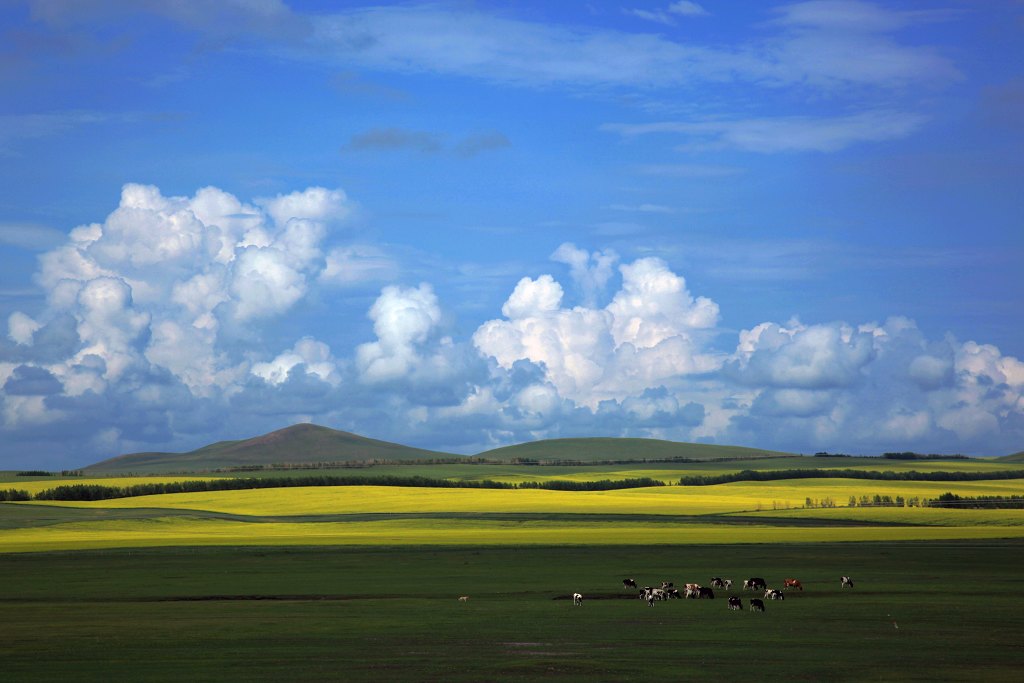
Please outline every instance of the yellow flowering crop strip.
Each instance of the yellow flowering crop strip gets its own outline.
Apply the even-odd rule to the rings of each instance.
[[[836,507],[838,508],[796,509],[755,513],[741,513],[733,516],[749,518],[756,520],[763,517],[805,519],[811,518],[829,521],[855,521],[868,523],[943,526],[1024,526],[1024,509],[961,509],[909,507]]]
[[[711,486],[678,486],[583,492],[577,491],[424,488],[367,486],[331,487],[306,487],[168,494],[88,502],[46,503],[93,508],[163,508],[198,510],[244,515],[279,516],[329,514],[394,513],[530,513],[691,515],[801,508],[808,497],[817,500],[830,498],[838,505],[846,506],[850,496],[875,495],[933,498],[950,491],[963,496],[1024,495],[1024,480],[957,482],[898,482],[844,479],[805,479],[767,482],[740,482]]]
[[[501,522],[474,520],[439,520],[407,519],[378,521],[309,523],[294,522],[254,523],[225,520],[176,517],[104,522],[81,522],[0,532],[0,552],[14,552],[132,547],[236,545],[612,545],[705,544],[976,539],[1024,537],[1024,527],[969,526],[965,527],[793,527],[709,525],[679,525],[648,523]]]

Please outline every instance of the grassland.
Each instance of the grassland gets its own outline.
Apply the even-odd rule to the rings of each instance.
[[[337,681],[837,681],[1017,681],[1024,658],[1018,643],[1024,619],[1017,593],[1024,546],[1015,541],[903,543],[529,547],[348,547],[135,549],[62,553],[0,554],[0,623],[7,625],[0,647],[5,680],[16,681]],[[623,576],[650,584],[664,580],[705,582],[716,574],[738,579],[757,574],[777,586],[783,577],[799,576],[806,590],[759,613],[727,611],[724,600],[667,602],[648,607],[621,590]],[[854,575],[856,589],[840,591],[839,575]],[[576,590],[586,597],[580,609],[564,598]]]

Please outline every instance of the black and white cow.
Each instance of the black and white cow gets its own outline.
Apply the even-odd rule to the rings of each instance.
[[[634,588],[638,587],[634,579],[627,578],[622,580],[623,588],[630,588],[630,587]]]
[[[750,601],[750,611],[758,611],[765,612],[765,607],[763,601],[759,599],[753,598]]]
[[[710,581],[710,586],[713,588],[724,588],[724,580],[719,577],[713,577]]]
[[[583,596],[579,593],[573,593],[573,602],[574,606],[582,606]]]
[[[841,576],[841,588],[849,587],[853,589],[854,585],[851,577],[847,576]]]
[[[640,594],[640,598],[647,601],[651,607],[655,601],[659,601],[667,599],[666,591],[657,588],[653,588],[648,586],[643,589]]]
[[[741,598],[734,596],[728,598],[728,610],[742,610],[742,602]]]
[[[764,599],[779,600],[785,600],[785,595],[783,591],[769,588],[765,590]]]
[[[678,599],[682,597],[678,589],[670,588],[665,591],[666,597],[668,599],[674,598]]]
[[[757,577],[753,577],[744,581],[743,590],[763,590],[767,588],[766,582],[763,578]]]

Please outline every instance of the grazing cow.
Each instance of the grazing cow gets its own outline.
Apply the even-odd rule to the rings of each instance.
[[[796,588],[802,591],[803,588],[799,580],[795,579],[788,578],[784,580],[784,584],[783,589]]]
[[[762,578],[758,577],[753,577],[744,581],[743,590],[751,590],[766,589],[767,587],[766,581]]]
[[[728,598],[728,610],[742,610],[742,601],[739,597],[733,596]]]
[[[758,611],[765,612],[765,607],[763,601],[759,599],[753,598],[750,601],[750,611]]]
[[[671,589],[666,590],[666,598],[670,599],[673,598],[677,598],[677,599],[681,597],[679,590],[674,588],[669,588]]]
[[[573,602],[574,606],[582,606],[583,597],[580,593],[573,593]]]
[[[719,577],[713,577],[710,581],[710,586],[713,588],[724,588],[724,580]]]
[[[628,587],[636,588],[637,586],[635,580],[628,578],[622,580],[623,588],[630,588]]]
[[[460,596],[458,599],[459,602],[468,602],[469,598],[469,596]]]
[[[701,587],[697,586],[692,587],[690,585],[685,589],[684,596],[687,599],[696,599],[700,597],[700,593]]]
[[[651,589],[651,593],[654,599],[661,601],[662,600],[666,600],[666,591],[659,588]]]
[[[672,582],[662,581],[661,586],[661,590],[666,590],[674,587],[674,583]]]
[[[847,576],[841,576],[841,588],[849,587],[853,589],[854,585],[851,577]]]
[[[714,594],[713,590],[709,587],[701,587],[698,591],[698,599],[714,599]]]
[[[767,588],[765,592],[764,597],[765,599],[780,600],[785,600],[785,594],[780,590]]]

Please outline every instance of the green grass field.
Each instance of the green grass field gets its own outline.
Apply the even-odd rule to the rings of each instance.
[[[0,555],[0,622],[6,625],[0,649],[6,681],[260,681],[265,680],[382,681],[722,681],[1017,681],[1024,657],[1018,641],[1024,622],[1017,586],[1024,548],[1019,542],[958,542],[946,543],[779,544],[714,546],[542,547],[187,548]],[[740,580],[755,574],[778,586],[784,577],[799,576],[806,589],[782,602],[768,602],[766,613],[730,612],[720,591],[716,600],[662,602],[650,608],[621,589],[621,579],[706,583],[715,574]],[[853,575],[857,588],[839,590],[839,575]],[[566,597],[577,590],[586,597],[578,609]]]

